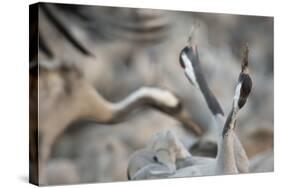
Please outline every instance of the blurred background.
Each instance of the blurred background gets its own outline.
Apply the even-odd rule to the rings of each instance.
[[[69,72],[76,72],[77,79],[90,84],[107,100],[113,102],[119,101],[135,90],[143,86],[150,86],[168,89],[179,96],[192,119],[201,126],[204,130],[212,135],[213,129],[209,124],[212,117],[200,92],[187,81],[179,64],[179,53],[186,44],[191,28],[195,21],[200,25],[196,32],[196,39],[204,73],[211,90],[215,93],[225,112],[230,110],[235,86],[240,69],[242,47],[247,43],[250,50],[249,62],[253,83],[253,89],[246,106],[241,112],[237,125],[237,133],[253,165],[250,172],[261,172],[273,170],[273,70],[273,18],[267,17],[201,13],[147,9],[54,4],[40,4],[39,9],[39,68],[39,117],[45,118],[44,110],[56,111],[56,106],[68,96],[67,89],[75,90],[76,84],[65,75]],[[49,174],[48,181],[55,184],[118,181],[127,180],[126,170],[129,157],[136,150],[143,148],[153,134],[167,129],[175,131],[188,148],[200,139],[194,136],[182,128],[179,122],[159,112],[151,110],[145,110],[133,114],[130,118],[123,122],[113,126],[95,123],[89,120],[78,119],[74,121],[59,135],[51,149],[51,155],[45,168]],[[70,71],[61,71],[61,79],[51,79],[46,72],[56,72],[61,69]],[[39,141],[41,131],[39,126]]]

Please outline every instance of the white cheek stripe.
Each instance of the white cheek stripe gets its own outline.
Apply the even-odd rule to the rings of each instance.
[[[234,110],[238,110],[238,102],[240,97],[240,93],[241,87],[242,85],[240,81],[237,86],[236,86],[234,98]]]
[[[197,88],[199,89],[199,86],[197,82],[196,77],[194,73],[194,70],[191,62],[188,57],[185,53],[182,53],[181,57],[185,66],[184,71],[185,71],[185,75],[191,80],[193,85]]]

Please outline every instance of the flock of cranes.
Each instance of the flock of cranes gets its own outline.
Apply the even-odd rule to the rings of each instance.
[[[247,47],[245,48],[242,61],[241,70],[235,90],[230,112],[226,115],[218,100],[212,92],[208,85],[202,69],[197,46],[190,41],[182,50],[179,57],[179,62],[188,80],[202,95],[212,115],[212,125],[216,126],[218,136],[215,143],[217,147],[216,157],[205,157],[192,155],[188,149],[174,133],[170,131],[158,134],[149,142],[145,148],[137,151],[131,156],[128,162],[127,176],[129,180],[160,178],[197,176],[227,174],[246,173],[250,171],[250,163],[243,146],[235,132],[236,121],[240,111],[244,106],[251,91],[252,83],[248,67],[248,55],[249,51]],[[96,123],[114,125],[120,122],[126,121],[130,115],[136,111],[149,108],[163,113],[173,118],[182,124],[185,129],[202,138],[203,132],[202,128],[192,120],[181,101],[176,94],[166,89],[162,89],[153,87],[143,87],[136,90],[120,101],[114,103],[107,100],[89,83],[84,81],[82,77],[76,74],[75,71],[66,69],[62,66],[52,70],[45,70],[40,68],[39,87],[45,88],[52,85],[51,90],[46,93],[42,92],[38,94],[40,103],[39,108],[39,173],[39,183],[43,185],[56,184],[56,181],[52,181],[48,174],[56,174],[47,172],[47,163],[51,156],[51,152],[54,145],[57,140],[74,121],[82,119],[88,119]],[[66,32],[72,44],[82,52],[85,51],[69,33],[62,27],[60,22],[52,18],[52,9],[43,6],[43,9],[46,13],[62,32]],[[40,39],[41,50],[48,56],[52,56],[47,47],[44,47],[44,38]],[[62,90],[68,90],[68,94],[61,97]],[[52,102],[48,104],[48,98],[53,98]],[[259,161],[257,162],[255,168],[258,168]],[[38,174],[31,174],[31,176],[38,176]],[[54,168],[53,171],[58,170]]]
[[[207,83],[201,68],[197,45],[189,44],[180,52],[180,63],[189,82],[202,93],[204,98],[216,124],[219,135],[217,139],[218,152],[215,158],[207,157],[193,156],[176,135],[169,131],[166,133],[160,133],[148,144],[146,148],[135,152],[130,159],[128,166],[128,179],[145,179],[171,177],[180,177],[225,174],[245,173],[249,172],[249,161],[242,145],[234,130],[238,113],[245,104],[250,93],[252,84],[248,69],[248,47],[245,48],[244,55],[242,62],[241,70],[236,87],[231,110],[226,117],[218,101],[212,92]],[[187,113],[182,106],[180,100],[172,93],[167,90],[147,87],[140,88],[119,102],[112,103],[103,98],[92,86],[78,79],[75,79],[71,81],[76,84],[75,89],[64,101],[60,101],[60,104],[55,111],[49,110],[43,111],[44,116],[39,118],[41,142],[40,149],[40,180],[42,184],[48,184],[48,178],[44,169],[44,165],[46,165],[53,145],[57,139],[74,120],[81,119],[90,119],[98,123],[108,124],[112,125],[125,120],[134,110],[148,107],[163,112],[181,122],[186,128],[199,136],[203,135],[200,127],[190,119]],[[46,77],[59,77],[58,73],[54,71],[45,74]],[[52,129],[48,128],[52,124]]]

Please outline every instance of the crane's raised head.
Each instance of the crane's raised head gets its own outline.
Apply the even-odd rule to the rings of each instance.
[[[240,109],[244,106],[251,91],[252,87],[252,80],[249,74],[248,65],[248,58],[249,50],[247,45],[246,45],[243,53],[243,57],[241,67],[241,72],[238,79],[238,85],[236,86],[236,90],[234,99],[234,105]]]
[[[198,87],[198,85],[195,72],[194,71],[195,68],[197,63],[199,63],[198,53],[197,48],[196,46],[187,46],[183,48],[180,54],[180,58],[179,61],[181,66],[184,70],[185,75],[188,79],[190,83],[196,87]]]

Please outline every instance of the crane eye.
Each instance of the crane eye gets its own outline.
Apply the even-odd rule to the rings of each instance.
[[[153,156],[153,160],[156,162],[159,162],[157,156]]]

